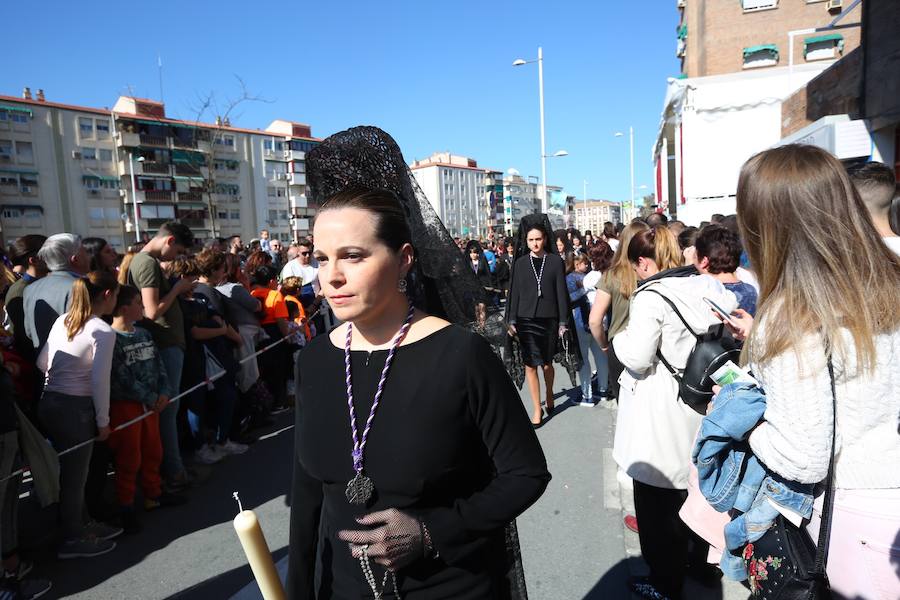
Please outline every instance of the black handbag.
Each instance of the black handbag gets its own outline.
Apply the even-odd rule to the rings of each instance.
[[[829,355],[828,366],[831,385],[835,424],[832,434],[832,446],[825,491],[823,508],[817,544],[814,545],[804,527],[797,527],[780,515],[776,519],[771,528],[759,539],[745,546],[742,556],[749,572],[748,580],[753,597],[759,597],[769,600],[830,600],[832,596],[826,572],[827,557],[832,513],[833,491],[834,450],[836,421],[836,394],[832,361]]]

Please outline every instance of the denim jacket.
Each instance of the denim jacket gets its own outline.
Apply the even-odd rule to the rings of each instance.
[[[723,552],[720,568],[728,578],[740,581],[747,578],[747,570],[739,552],[746,544],[758,540],[770,527],[779,513],[775,504],[806,519],[811,515],[813,485],[789,481],[768,470],[752,453],[747,440],[751,431],[763,417],[766,405],[764,391],[753,384],[735,383],[724,386],[716,398],[712,410],[703,420],[692,458],[698,470],[699,487],[709,503],[720,512],[729,511],[736,517],[725,527],[724,533],[727,550]]]

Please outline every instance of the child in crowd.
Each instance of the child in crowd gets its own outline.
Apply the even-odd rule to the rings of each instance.
[[[273,343],[291,333],[288,324],[289,317],[285,300],[283,294],[277,290],[277,270],[270,265],[259,266],[252,274],[251,283],[251,294],[260,301],[263,307],[263,315],[261,325]],[[273,415],[287,410],[287,380],[290,349],[283,343],[275,346],[258,358],[261,377],[270,388],[274,401]]]
[[[136,478],[140,475],[145,510],[181,504],[186,500],[183,496],[163,492],[160,471],[162,452],[159,425],[159,414],[169,402],[167,377],[164,365],[150,333],[134,324],[144,318],[142,298],[138,288],[126,285],[120,287],[112,322],[116,337],[112,363],[110,417],[111,434],[109,440],[116,467],[116,494],[122,516],[122,523],[127,535],[141,531],[135,508]],[[117,431],[117,427],[145,413],[149,413],[143,420]]]

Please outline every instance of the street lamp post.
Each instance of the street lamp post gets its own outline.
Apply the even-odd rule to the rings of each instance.
[[[629,126],[629,133],[630,181],[630,216],[628,220],[633,219],[635,214],[634,197],[635,186],[634,183],[634,138],[633,127]],[[624,137],[624,132],[616,132],[613,137]]]
[[[140,233],[139,210],[137,204],[135,166],[134,152],[129,150],[129,157],[130,175],[132,194],[133,211],[134,217],[135,239],[136,243],[140,243]],[[138,162],[144,162],[144,157],[142,156],[138,158]]]
[[[521,59],[517,59],[513,62],[513,66],[520,66],[534,62],[538,62],[539,80],[540,129],[541,143],[541,169],[542,173],[541,177],[542,191],[542,212],[546,213],[548,209],[548,201],[546,191],[546,165],[545,134],[544,111],[543,61],[542,47],[539,47],[537,60],[528,61]]]

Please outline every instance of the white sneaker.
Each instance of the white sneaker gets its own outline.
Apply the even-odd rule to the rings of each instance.
[[[195,458],[199,463],[209,465],[217,463],[223,459],[225,455],[211,445],[207,444],[195,453]]]
[[[595,406],[594,402],[593,402],[592,398],[583,397],[579,405],[585,407],[591,407]]]
[[[227,455],[237,455],[245,453],[249,449],[248,445],[237,443],[230,440],[226,440],[225,443],[216,445],[216,451]]]

